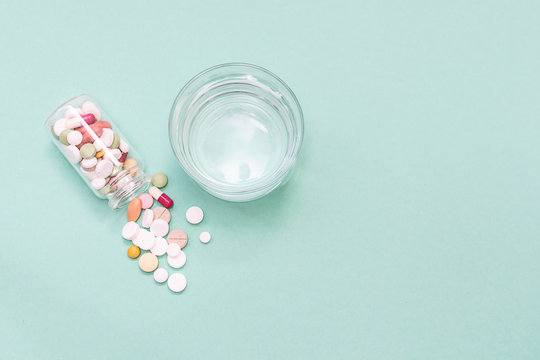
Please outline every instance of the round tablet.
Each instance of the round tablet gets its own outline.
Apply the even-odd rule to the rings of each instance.
[[[155,270],[153,275],[156,282],[161,283],[165,282],[166,281],[168,277],[168,273],[166,269],[162,268],[159,268]]]
[[[210,233],[206,232],[202,232],[199,237],[201,242],[206,243],[208,243],[210,241],[211,237]]]
[[[182,249],[187,245],[188,239],[187,235],[184,231],[179,229],[171,230],[167,238],[169,244],[172,243],[177,243],[180,247]]]
[[[187,281],[184,275],[180,273],[174,273],[169,277],[168,282],[168,286],[171,291],[176,292],[180,292],[184,290],[187,284]]]
[[[66,129],[65,125],[66,119],[64,118],[60,118],[62,119],[57,120],[53,126],[53,132],[54,132],[56,136],[60,136],[61,133]]]
[[[164,187],[167,183],[168,180],[166,175],[163,173],[159,172],[155,174],[154,174],[151,180],[153,185],[158,188],[160,188]]]
[[[157,267],[159,263],[158,259],[154,254],[150,253],[145,253],[140,257],[139,262],[140,269],[146,272],[150,272],[154,271]]]
[[[166,240],[162,237],[158,237],[155,239],[155,243],[154,245],[150,250],[151,252],[157,256],[159,256],[164,255],[167,251],[167,247],[168,245]]]
[[[99,177],[105,178],[110,175],[112,171],[114,166],[112,162],[108,159],[104,159],[104,160],[99,161],[96,166],[95,172],[98,178]],[[84,144],[87,145],[89,144]]]
[[[166,235],[169,231],[169,227],[168,223],[164,220],[160,219],[156,219],[158,220],[153,221],[150,227],[150,230],[154,235],[162,237]]]
[[[139,232],[140,228],[138,224],[136,222],[130,221],[125,224],[122,230],[122,235],[126,240],[130,240],[133,241],[137,236]]]
[[[71,162],[76,163],[80,162],[82,158],[79,150],[76,146],[72,145],[70,145],[64,147],[66,154],[67,157]]]
[[[106,180],[103,178],[96,178],[91,181],[91,185],[94,189],[98,190],[104,187],[106,183]]]
[[[142,219],[142,226],[146,228],[149,228],[152,224],[154,220],[154,217],[153,210],[149,209],[146,209],[143,214]]]
[[[143,233],[138,242],[138,246],[143,250],[150,250],[155,244],[156,239],[154,235],[150,232],[146,230],[143,229],[139,230]]]
[[[151,195],[147,193],[144,193],[139,196],[139,198],[142,203],[142,208],[144,209],[148,209],[152,207],[154,199],[153,199]]]
[[[94,158],[87,159],[83,159],[81,162],[81,166],[86,169],[90,169],[94,168],[97,164],[97,158],[93,157]]]
[[[163,207],[157,207],[153,209],[154,213],[154,220],[160,219],[164,220],[168,223],[169,223],[171,219],[171,215],[168,209],[167,209]]]
[[[142,248],[143,243],[144,244],[149,244],[150,242],[150,237],[154,237],[152,233],[151,233],[147,230],[140,228],[138,233],[136,237],[133,240],[133,244],[138,246]]]
[[[180,246],[176,243],[172,243],[167,246],[167,252],[168,256],[175,257],[179,256],[181,251]]]
[[[140,250],[138,246],[133,245],[128,248],[127,253],[128,256],[133,259],[137,258],[140,254]]]
[[[95,157],[96,153],[96,149],[94,145],[91,143],[85,143],[80,149],[80,151],[81,157],[86,159],[90,158]]]
[[[186,220],[192,224],[199,224],[203,219],[204,215],[202,209],[196,206],[191,206],[186,212]]]
[[[179,256],[173,257],[169,255],[167,256],[167,260],[169,265],[174,268],[180,268],[185,265],[186,261],[186,257],[185,252],[181,251],[180,252]]]
[[[67,136],[67,142],[71,145],[79,145],[82,141],[83,137],[80,131],[71,131]]]
[[[104,128],[102,134],[100,138],[106,148],[111,147],[112,141],[113,143],[114,132],[109,128]]]

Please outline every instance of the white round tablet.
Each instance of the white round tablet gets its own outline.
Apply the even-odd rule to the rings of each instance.
[[[168,277],[168,273],[166,269],[162,268],[159,268],[155,270],[153,275],[156,282],[161,283],[165,282],[166,281]]]
[[[119,149],[124,153],[130,152],[129,151],[129,144],[122,139],[120,139]]]
[[[131,221],[127,223],[123,226],[122,232],[122,236],[127,240],[134,240],[137,236],[139,232],[140,228],[138,224],[135,222]]]
[[[147,209],[143,212],[142,221],[142,226],[146,228],[148,228],[152,225],[154,217],[153,210],[149,209]]]
[[[70,146],[64,146],[65,151],[66,155],[71,162],[76,163],[80,162],[82,158],[82,157],[78,148],[77,147],[73,145],[68,145]]]
[[[66,119],[64,118],[60,118],[62,119],[57,120],[53,126],[53,132],[54,132],[56,136],[60,136],[61,133],[66,129],[65,124]]]
[[[114,132],[109,128],[104,128],[102,134],[102,135],[100,138],[105,146],[107,148],[111,146],[113,142],[114,138]]]
[[[192,224],[196,224],[200,223],[203,219],[204,215],[202,209],[196,206],[191,206],[186,212],[186,220]]]
[[[187,284],[187,281],[184,275],[180,273],[174,273],[169,277],[168,282],[168,286],[171,291],[176,292],[180,292],[184,290]]]
[[[210,233],[206,232],[202,232],[199,237],[201,242],[206,243],[207,243],[211,240],[211,236]]]
[[[81,107],[82,109],[82,113],[84,114],[88,114],[90,113],[94,115],[97,121],[101,120],[101,113],[100,111],[95,104],[89,101],[84,102]]]
[[[186,261],[186,257],[185,252],[182,251],[181,250],[179,255],[175,257],[169,256],[167,256],[167,260],[169,265],[174,268],[180,268],[185,265]]]
[[[167,251],[168,256],[175,257],[179,256],[180,254],[181,249],[180,246],[176,243],[170,243],[172,244],[168,244]]]
[[[154,246],[150,249],[152,253],[158,256],[164,255],[167,251],[167,248],[168,244],[166,239],[162,237],[156,237]]]
[[[77,131],[71,131],[67,136],[67,140],[70,145],[78,145],[82,142],[83,136],[81,132]]]
[[[106,183],[106,180],[103,178],[96,178],[91,181],[91,185],[94,189],[98,190],[104,187]]]
[[[169,225],[165,220],[161,219],[155,219],[157,220],[153,221],[150,227],[150,231],[156,236],[162,237],[166,235],[169,231]]]
[[[97,165],[97,158],[93,157],[88,159],[83,159],[81,162],[81,166],[86,169],[88,169],[92,168]]]
[[[104,178],[108,177],[111,173],[113,169],[113,164],[110,160],[106,159],[103,160],[98,162],[96,166],[95,172],[97,177],[101,177]]]
[[[139,244],[138,246],[143,250],[150,250],[155,244],[156,239],[154,235],[150,232],[146,230],[142,229],[139,231],[143,232],[143,236],[140,239]]]

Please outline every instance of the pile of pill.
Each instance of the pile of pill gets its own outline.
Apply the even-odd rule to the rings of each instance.
[[[63,150],[67,158],[74,164],[79,164],[79,170],[91,183],[92,188],[104,195],[123,187],[131,181],[133,177],[137,175],[138,168],[136,159],[128,158],[128,153],[130,149],[129,144],[114,131],[108,121],[102,120],[101,112],[94,103],[87,101],[78,108],[71,107],[66,110],[63,117],[56,121],[52,126],[52,131],[62,145]],[[115,182],[115,177],[125,169],[130,171]]]
[[[179,229],[170,230],[171,213],[168,209],[173,206],[173,201],[158,188],[166,185],[167,181],[165,174],[159,173],[152,177],[153,187],[149,188],[149,193],[144,193],[130,202],[127,211],[127,221],[122,230],[122,236],[133,243],[127,250],[128,256],[133,259],[139,258],[139,266],[141,270],[148,273],[152,272],[156,282],[161,283],[166,281],[170,290],[174,292],[180,292],[184,290],[187,284],[187,280],[183,274],[175,272],[170,275],[164,267],[159,267],[159,257],[165,255],[169,266],[174,269],[181,269],[186,262],[186,255],[183,250],[188,243],[188,236],[183,230]],[[199,207],[193,206],[186,211],[186,220],[192,224],[197,224],[201,222],[204,216],[203,212]],[[210,235],[207,231],[200,234],[200,242],[207,243],[210,239]],[[152,209],[155,200],[164,206],[157,206]],[[141,224],[136,223],[140,218]],[[141,254],[141,250],[146,252]]]

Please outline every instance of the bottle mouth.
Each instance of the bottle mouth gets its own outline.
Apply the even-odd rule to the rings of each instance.
[[[129,204],[129,202],[143,193],[149,188],[151,180],[150,176],[144,173],[140,172],[134,176],[130,173],[133,169],[126,169],[119,173],[112,182],[108,184],[111,190],[109,194],[109,206],[113,209],[122,208]]]

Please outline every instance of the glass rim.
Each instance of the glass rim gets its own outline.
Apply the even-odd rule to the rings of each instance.
[[[272,72],[260,66],[252,64],[239,62],[233,62],[213,66],[200,72],[189,80],[181,89],[172,105],[169,117],[169,140],[176,158],[185,172],[206,191],[215,196],[223,198],[217,194],[226,196],[229,201],[229,197],[243,196],[265,192],[261,195],[241,201],[254,200],[267,194],[277,187],[290,171],[295,163],[303,141],[304,131],[304,122],[302,109],[296,95],[284,81]],[[178,111],[179,104],[184,100],[188,91],[205,75],[214,71],[231,68],[252,69],[267,76],[284,88],[285,93],[280,92],[289,104],[287,106],[292,109],[294,116],[289,120],[294,124],[297,135],[292,138],[292,146],[287,151],[279,166],[271,173],[249,184],[239,185],[228,184],[208,176],[204,176],[200,169],[192,165],[182,149],[183,140],[178,138],[178,125],[186,121]],[[197,86],[195,90],[202,88],[207,83]],[[248,71],[245,75],[250,75]],[[223,77],[228,76],[224,73]]]

